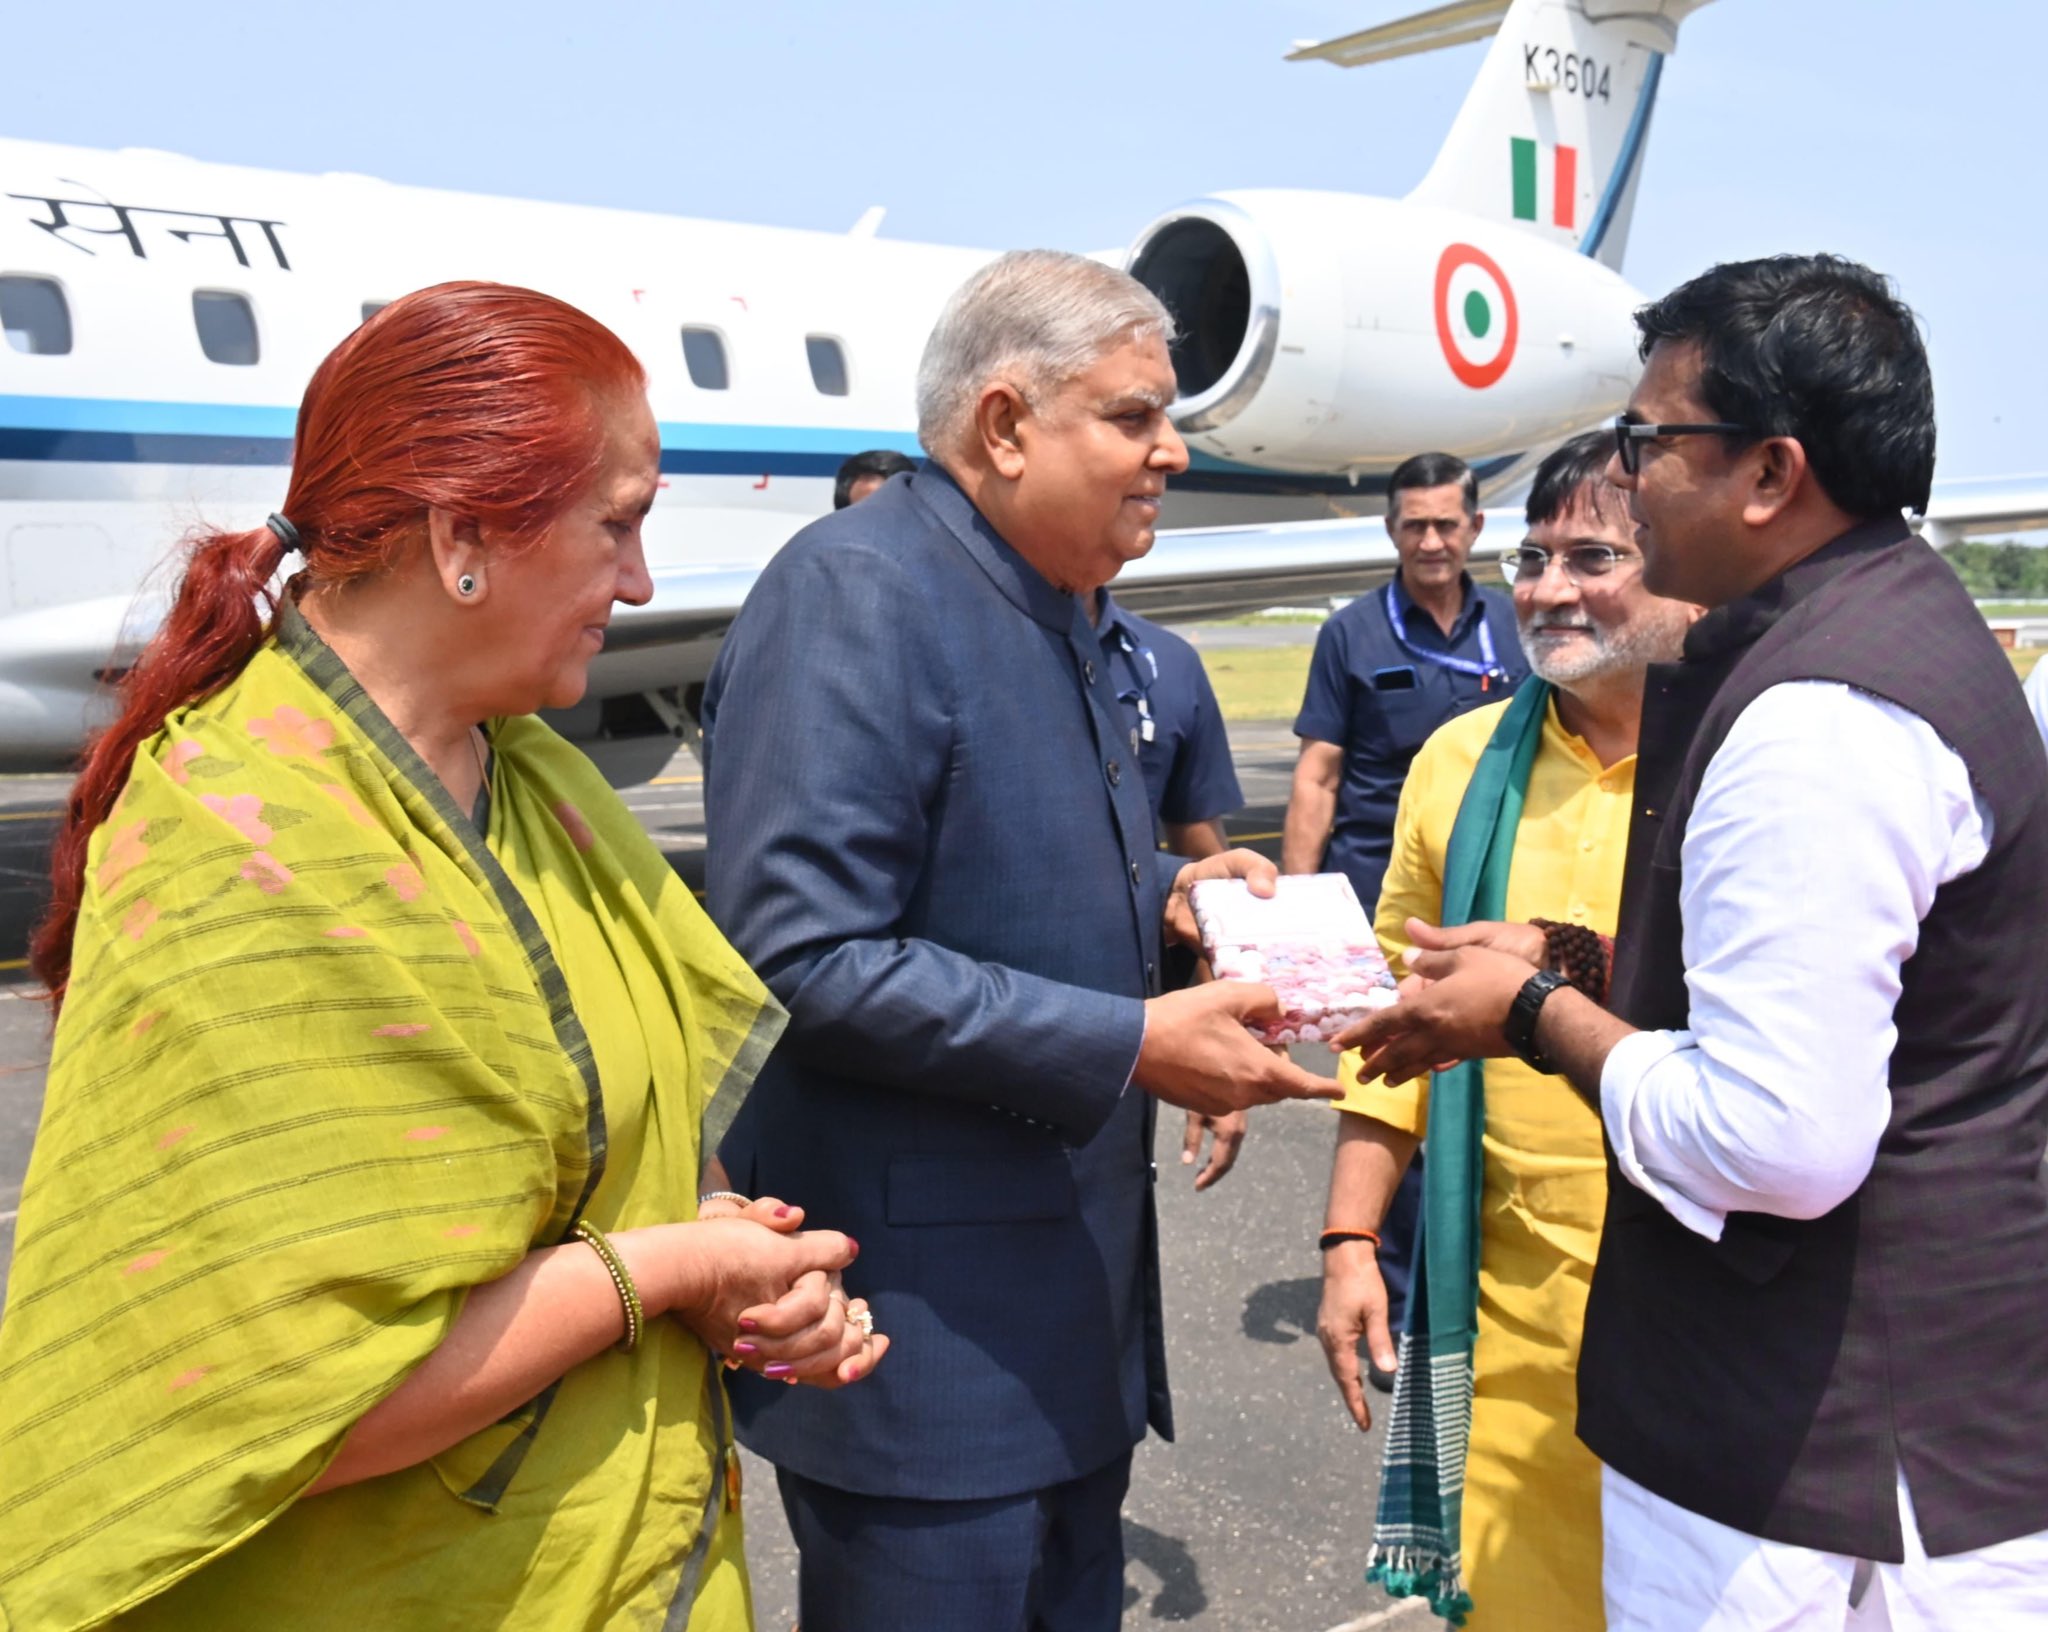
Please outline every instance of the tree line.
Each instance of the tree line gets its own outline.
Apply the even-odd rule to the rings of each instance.
[[[1973,595],[1979,599],[2048,600],[2048,549],[2011,540],[1999,541],[1964,540],[1946,546],[1941,552]]]

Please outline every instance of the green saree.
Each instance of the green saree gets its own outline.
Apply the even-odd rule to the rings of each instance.
[[[171,718],[140,754],[118,808],[92,839],[69,998],[57,1029],[43,1118],[24,1191],[0,1355],[0,1626],[347,1629],[664,1627],[739,1632],[751,1623],[721,1383],[702,1345],[675,1321],[657,1321],[633,1355],[607,1350],[510,1417],[420,1466],[302,1501],[352,1425],[440,1344],[471,1286],[497,1277],[586,1218],[606,1230],[692,1217],[705,1118],[729,1119],[781,1026],[781,1014],[588,762],[533,718],[496,721],[488,835],[480,835],[323,643],[287,608],[276,639],[220,694]]]

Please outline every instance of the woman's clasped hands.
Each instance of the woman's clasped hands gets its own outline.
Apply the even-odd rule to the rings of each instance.
[[[887,1353],[890,1339],[875,1330],[866,1300],[847,1296],[840,1273],[858,1257],[858,1244],[843,1232],[803,1229],[803,1209],[771,1197],[760,1197],[743,1206],[725,1198],[706,1203],[697,1222],[632,1233],[664,1236],[653,1273],[667,1278],[672,1289],[666,1307],[731,1367],[749,1369],[780,1381],[835,1389],[866,1377]]]

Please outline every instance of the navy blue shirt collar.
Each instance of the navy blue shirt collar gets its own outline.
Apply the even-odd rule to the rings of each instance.
[[[1117,604],[1106,587],[1098,591],[1098,617],[1095,625],[1098,636],[1106,641],[1113,634],[1121,632],[1135,644],[1143,644],[1143,633],[1131,621],[1133,616]]]
[[[1460,609],[1448,634],[1443,633],[1433,614],[1419,607],[1407,592],[1398,571],[1390,581],[1395,610],[1406,625],[1414,614],[1420,614],[1430,633],[1440,637],[1453,646],[1467,637],[1478,619],[1485,614],[1485,602],[1476,592],[1476,587],[1469,571],[1461,571],[1460,580],[1462,599]]]
[[[1062,635],[1071,635],[1077,618],[1085,620],[1078,598],[1055,587],[998,533],[949,474],[933,459],[910,478],[910,489],[958,539],[1007,599],[1038,623]]]

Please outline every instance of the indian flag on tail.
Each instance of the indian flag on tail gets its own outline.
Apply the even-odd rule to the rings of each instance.
[[[1539,219],[1539,171],[1545,167],[1540,162],[1540,145],[1535,139],[1511,137],[1511,159],[1513,218],[1532,222]],[[1578,150],[1572,146],[1554,145],[1549,166],[1552,191],[1551,223],[1561,229],[1574,230]]]

